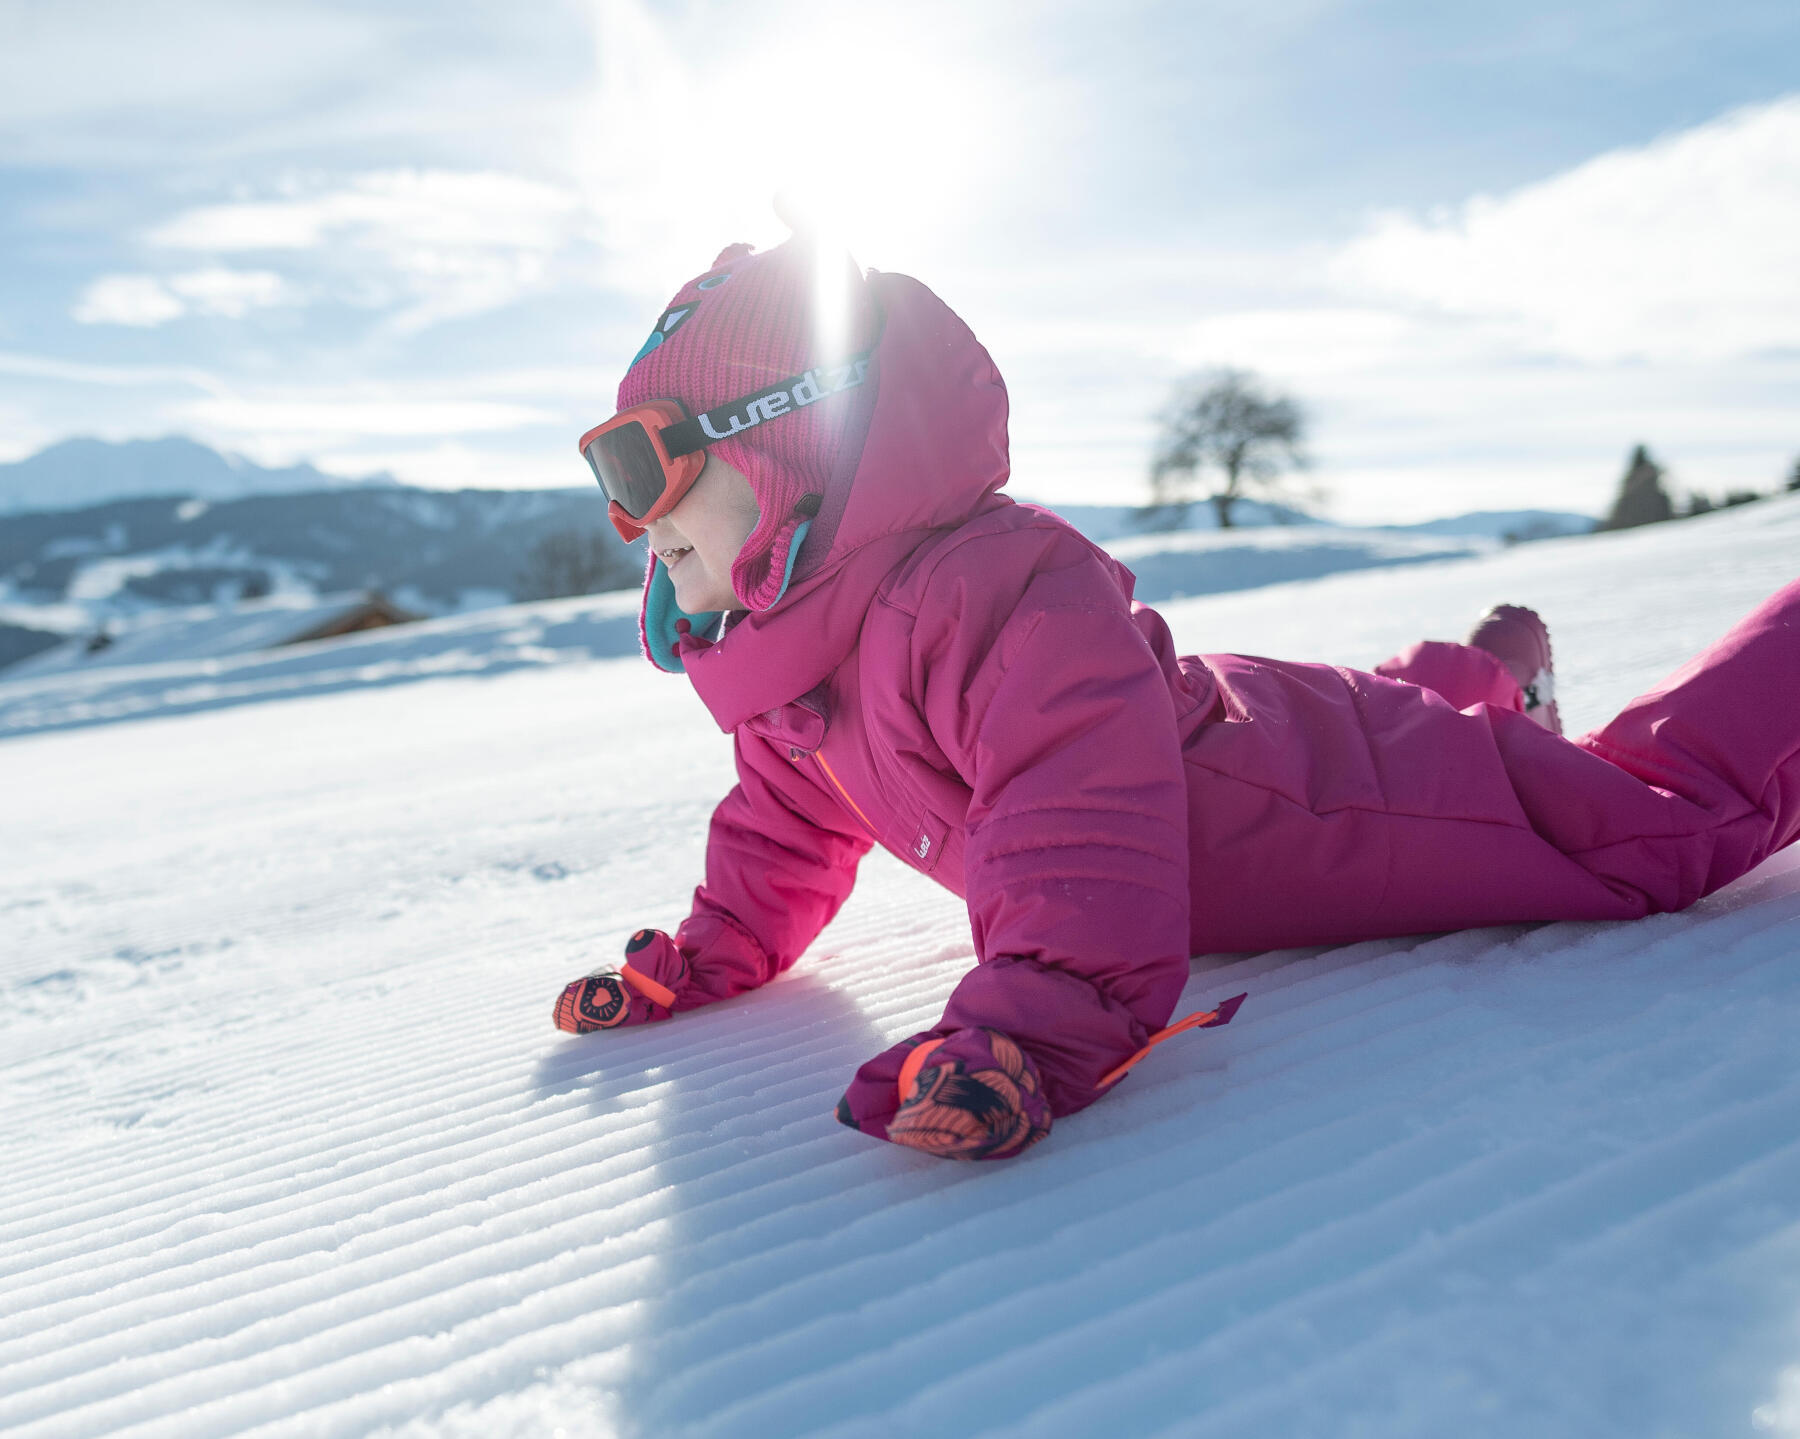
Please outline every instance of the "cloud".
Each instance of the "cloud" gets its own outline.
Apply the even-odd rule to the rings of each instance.
[[[215,267],[161,279],[148,275],[110,275],[97,278],[84,288],[71,312],[75,321],[85,324],[112,324],[152,329],[190,313],[236,319],[255,309],[291,302],[290,289],[279,275],[266,271],[241,271]]]
[[[375,443],[313,453],[313,464],[327,473],[353,477],[379,472],[389,473],[401,482],[431,488],[564,488],[593,486],[593,477],[570,442],[528,450],[512,447],[490,452],[459,441],[447,441],[406,445]],[[604,509],[598,498],[595,507]]]
[[[0,374],[15,376],[23,380],[80,386],[93,385],[131,389],[154,389],[175,386],[195,389],[208,394],[227,394],[227,386],[216,376],[199,368],[174,365],[105,365],[13,352],[0,352]]]
[[[1339,256],[1332,275],[1350,291],[1502,323],[1516,345],[1596,363],[1632,359],[1719,359],[1793,347],[1800,336],[1800,95],[1734,113],[1644,146],[1608,152],[1557,176],[1496,198],[1479,196],[1432,218],[1384,214]]]
[[[1315,306],[1237,311],[1208,317],[1173,335],[1175,352],[1185,368],[1200,369],[1220,365],[1245,365],[1296,381],[1326,380],[1361,372],[1416,364],[1427,351],[1440,362],[1446,350],[1460,348],[1469,359],[1467,339],[1442,324],[1423,321],[1388,308]]]
[[[229,318],[241,318],[251,310],[270,307],[290,302],[292,297],[282,277],[270,271],[241,271],[216,267],[175,276],[169,282],[169,288],[192,304],[198,313]]]
[[[186,305],[153,277],[146,275],[107,275],[95,279],[83,290],[71,312],[74,319],[81,324],[108,324],[152,328],[174,319],[186,312]]]
[[[319,273],[322,284],[338,298],[377,309],[394,308],[393,328],[406,334],[447,318],[472,315],[502,307],[548,282],[556,256],[579,237],[583,217],[579,199],[564,189],[509,173],[430,170],[386,170],[365,173],[327,187],[290,180],[275,197],[193,208],[152,229],[146,239],[158,248],[209,253],[285,255]]]
[[[304,438],[311,443],[342,443],[365,437],[410,437],[458,435],[512,430],[559,420],[559,415],[536,407],[512,403],[462,399],[380,400],[319,398],[277,399],[219,396],[183,404],[179,410],[180,419],[211,431],[242,435],[274,434]]]
[[[372,153],[391,157],[458,156],[475,166],[545,155],[563,138],[570,104],[585,86],[586,5],[458,5],[452,21],[421,27],[419,6],[406,0],[361,0],[356,5],[316,0],[178,0],[150,7],[130,0],[83,0],[78,6],[26,2],[6,5],[5,43],[0,44],[0,155],[20,167],[67,167],[103,175],[111,187],[178,169],[185,175],[266,175],[290,163],[357,165]]]
[[[0,49],[0,133],[25,161],[41,163],[99,150],[102,144],[148,147],[208,124],[215,132],[244,127],[249,117],[333,92],[335,78],[371,67],[379,60],[384,25],[355,9],[269,0],[250,8],[227,0],[188,0],[177,6],[148,7],[125,0],[89,0],[80,7],[41,5],[8,7],[8,43]]]
[[[548,249],[560,244],[576,201],[564,190],[511,174],[430,170],[387,170],[362,174],[336,188],[307,195],[298,182],[288,181],[289,194],[272,200],[198,207],[158,227],[148,236],[152,244],[209,251],[308,249],[335,238],[387,252],[408,252],[428,246]]]

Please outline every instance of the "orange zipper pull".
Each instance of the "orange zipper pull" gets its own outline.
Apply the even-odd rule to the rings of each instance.
[[[1149,1054],[1154,1047],[1169,1038],[1191,1029],[1222,1026],[1230,1021],[1248,994],[1241,993],[1218,1005],[1214,1010],[1193,1013],[1150,1036],[1146,1044],[1120,1064],[1102,1076],[1099,1082],[1102,1087],[1111,1085],[1127,1073]]]
[[[671,990],[638,971],[627,963],[619,971],[620,976],[642,995],[653,1002],[671,1010],[675,1007],[676,996]]]

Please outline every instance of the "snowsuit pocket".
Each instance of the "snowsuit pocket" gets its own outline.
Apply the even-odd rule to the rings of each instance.
[[[908,860],[923,873],[929,873],[936,868],[949,829],[943,820],[928,812],[923,815],[911,841],[903,852]]]

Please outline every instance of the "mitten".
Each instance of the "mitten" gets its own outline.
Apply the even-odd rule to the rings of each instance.
[[[575,1034],[667,1019],[676,1007],[676,993],[688,977],[688,961],[674,940],[662,931],[645,929],[635,932],[625,946],[626,962],[619,967],[599,970],[566,986],[555,1005],[554,1022],[559,1029]]]
[[[992,1028],[963,1028],[942,1036],[926,1033],[912,1037],[862,1066],[837,1107],[839,1121],[863,1132],[945,1158],[969,1160],[1008,1158],[1048,1135],[1053,1118],[1034,1062],[1009,1036]]]

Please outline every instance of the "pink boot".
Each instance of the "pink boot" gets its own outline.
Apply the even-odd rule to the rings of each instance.
[[[1541,726],[1558,735],[1563,734],[1555,696],[1552,653],[1547,629],[1540,617],[1529,608],[1504,604],[1493,607],[1479,620],[1464,644],[1481,649],[1497,657],[1523,690],[1526,714]]]

